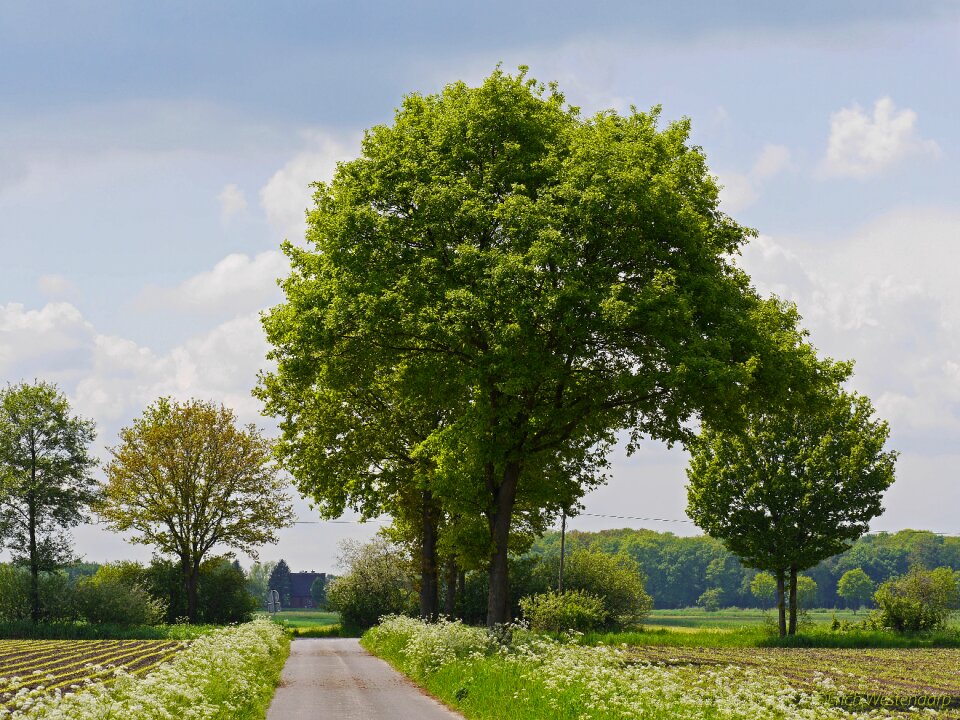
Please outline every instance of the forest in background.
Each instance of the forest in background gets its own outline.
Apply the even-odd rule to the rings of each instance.
[[[566,554],[582,549],[598,550],[610,554],[626,554],[638,563],[646,577],[646,590],[654,598],[654,608],[670,608],[693,607],[706,590],[718,588],[723,592],[721,605],[725,607],[757,607],[758,601],[750,594],[750,583],[757,571],[745,566],[717,540],[706,536],[678,536],[672,533],[645,529],[614,529],[592,532],[568,531],[566,535]],[[837,596],[837,581],[848,570],[860,568],[877,584],[908,571],[914,565],[928,569],[945,566],[960,571],[960,537],[942,536],[929,531],[908,529],[892,533],[869,534],[859,539],[845,552],[827,559],[803,573],[813,578],[818,586],[817,607],[845,607],[844,600]],[[560,552],[560,532],[552,531],[535,541],[528,554],[532,557],[558,557]]]

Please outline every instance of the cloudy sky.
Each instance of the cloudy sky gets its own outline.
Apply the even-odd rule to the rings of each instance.
[[[855,0],[792,2],[439,2],[46,2],[13,0],[0,7],[0,381],[41,378],[58,382],[79,412],[98,421],[100,457],[144,406],[162,394],[220,400],[272,433],[250,392],[266,351],[257,313],[281,299],[274,280],[286,272],[279,241],[302,237],[309,182],[330,176],[336,161],[354,156],[362,129],[388,121],[406,92],[433,92],[459,78],[476,84],[500,62],[508,69],[527,63],[536,78],[558,81],[569,100],[587,111],[661,105],[666,119],[692,118],[694,138],[723,184],[724,210],[761,233],[741,259],[761,290],[795,300],[818,348],[836,358],[856,359],[855,389],[868,393],[893,428],[892,445],[901,451],[897,480],[875,529],[924,528],[957,534],[960,487],[960,102],[960,6],[954,2]],[[652,444],[631,458],[616,454],[611,483],[586,498],[587,513],[682,520],[685,506],[685,454]],[[332,569],[339,538],[370,536],[375,527],[342,523],[299,525],[261,555],[286,558],[295,569]],[[92,526],[77,531],[77,550],[92,561],[150,555]],[[690,524],[580,517],[570,524],[581,529],[638,525],[694,533]],[[316,520],[305,501],[299,502],[301,520]]]

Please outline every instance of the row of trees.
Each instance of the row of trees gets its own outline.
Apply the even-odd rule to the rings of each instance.
[[[745,564],[719,540],[706,536],[682,536],[645,529],[618,529],[593,532],[569,531],[566,535],[567,552],[588,549],[615,555],[624,554],[635,560],[646,579],[646,587],[658,608],[679,608],[696,606],[703,593],[718,590],[720,607],[756,607],[759,598],[751,591],[751,584],[758,571]],[[856,607],[863,602],[864,593],[852,595],[839,592],[840,581],[850,573],[862,572],[873,585],[866,597],[871,598],[875,587],[916,567],[930,570],[946,566],[960,573],[960,537],[946,537],[927,531],[903,530],[898,532],[865,535],[842,552],[824,560],[804,572],[816,583],[817,591],[812,607]],[[551,531],[533,543],[529,553],[534,556],[545,556],[557,561],[560,548],[560,533]]]
[[[716,183],[699,148],[690,144],[687,120],[659,128],[659,110],[582,117],[553,85],[547,89],[521,72],[515,77],[497,70],[477,88],[456,82],[434,96],[408,95],[390,124],[367,132],[359,159],[339,165],[332,183],[317,183],[308,222],[309,249],[284,244],[293,273],[281,283],[287,299],[263,318],[276,370],[262,375],[256,392],[283,430],[277,453],[304,494],[329,518],[352,508],[368,518],[387,512],[394,518],[393,539],[414,549],[419,560],[419,606],[423,617],[437,617],[441,593],[450,598],[468,569],[486,573],[486,623],[494,625],[511,619],[510,554],[523,552],[561,513],[575,514],[580,497],[602,482],[614,440],[625,434],[630,452],[649,437],[695,449],[690,508],[700,523],[758,568],[768,568],[793,587],[797,571],[856,538],[879,509],[878,493],[892,478],[888,456],[863,459],[878,469],[862,478],[858,455],[847,473],[832,466],[850,446],[867,455],[884,442],[886,427],[870,419],[870,402],[839,389],[851,368],[816,356],[791,305],[759,296],[732,259],[753,234],[721,211]],[[766,435],[822,415],[829,438],[814,468],[793,464],[775,472],[769,498],[747,491],[748,505],[733,513],[739,495],[726,489],[720,459],[736,452],[737,437],[751,438],[750,453],[772,451]],[[823,490],[828,509],[815,531],[834,519],[834,534],[803,537],[805,504]],[[734,545],[739,536],[752,538],[749,546]]]
[[[41,620],[40,575],[73,562],[69,529],[91,519],[91,510],[112,530],[129,533],[129,541],[154,547],[160,554],[175,558],[186,604],[185,614],[192,622],[198,619],[199,586],[203,564],[215,548],[240,550],[255,555],[258,546],[276,540],[276,530],[293,521],[291,502],[279,486],[270,444],[254,426],[239,427],[232,410],[196,399],[181,403],[163,397],[145,409],[144,413],[120,433],[120,443],[109,450],[112,459],[105,465],[106,483],[100,483],[93,474],[98,463],[89,450],[95,436],[94,422],[71,414],[67,399],[53,384],[40,382],[9,385],[0,391],[0,542],[11,551],[14,562],[27,568],[30,576],[29,603],[33,622]]]

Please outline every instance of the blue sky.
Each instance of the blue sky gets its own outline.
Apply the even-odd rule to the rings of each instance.
[[[474,3],[6,2],[0,14],[0,381],[45,377],[61,384],[79,412],[98,420],[101,448],[161,393],[221,400],[272,432],[249,393],[265,350],[256,313],[281,299],[273,281],[285,271],[278,243],[302,236],[309,181],[329,177],[336,161],[354,156],[363,129],[389,120],[405,92],[432,92],[457,79],[477,83],[499,63],[510,69],[525,63],[537,79],[558,81],[570,101],[588,111],[662,105],[666,120],[686,117],[722,184],[725,210],[761,233],[741,259],[760,289],[795,300],[816,344],[827,354],[858,361],[854,387],[869,394],[893,429],[893,446],[902,451],[897,480],[876,528],[920,527],[960,533],[953,509],[960,504],[955,468],[960,460],[960,118],[960,6],[953,2],[874,2]],[[617,453],[610,484],[586,498],[587,512],[683,518],[685,455],[652,444],[630,459]],[[331,568],[339,537],[370,535],[372,527],[300,525],[262,554],[308,570]],[[94,528],[77,531],[78,550],[92,559],[150,555]],[[617,527],[617,521],[583,517],[571,523],[580,528]],[[680,530],[685,526],[645,523],[652,527]]]

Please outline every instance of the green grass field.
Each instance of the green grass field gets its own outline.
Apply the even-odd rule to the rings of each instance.
[[[335,612],[302,609],[304,610],[288,610],[277,613],[272,616],[275,621],[285,624],[296,637],[347,637],[358,636],[360,632],[352,632],[341,627],[339,614]]]
[[[668,610],[653,610],[644,624],[651,627],[718,629],[731,629],[761,627],[776,621],[776,610],[746,609],[732,608],[711,612],[695,608]],[[841,621],[846,620],[858,622],[867,616],[868,611],[861,611],[855,614],[852,610],[844,610],[814,609],[806,614],[807,620],[817,625],[828,625],[832,622],[834,614]]]

